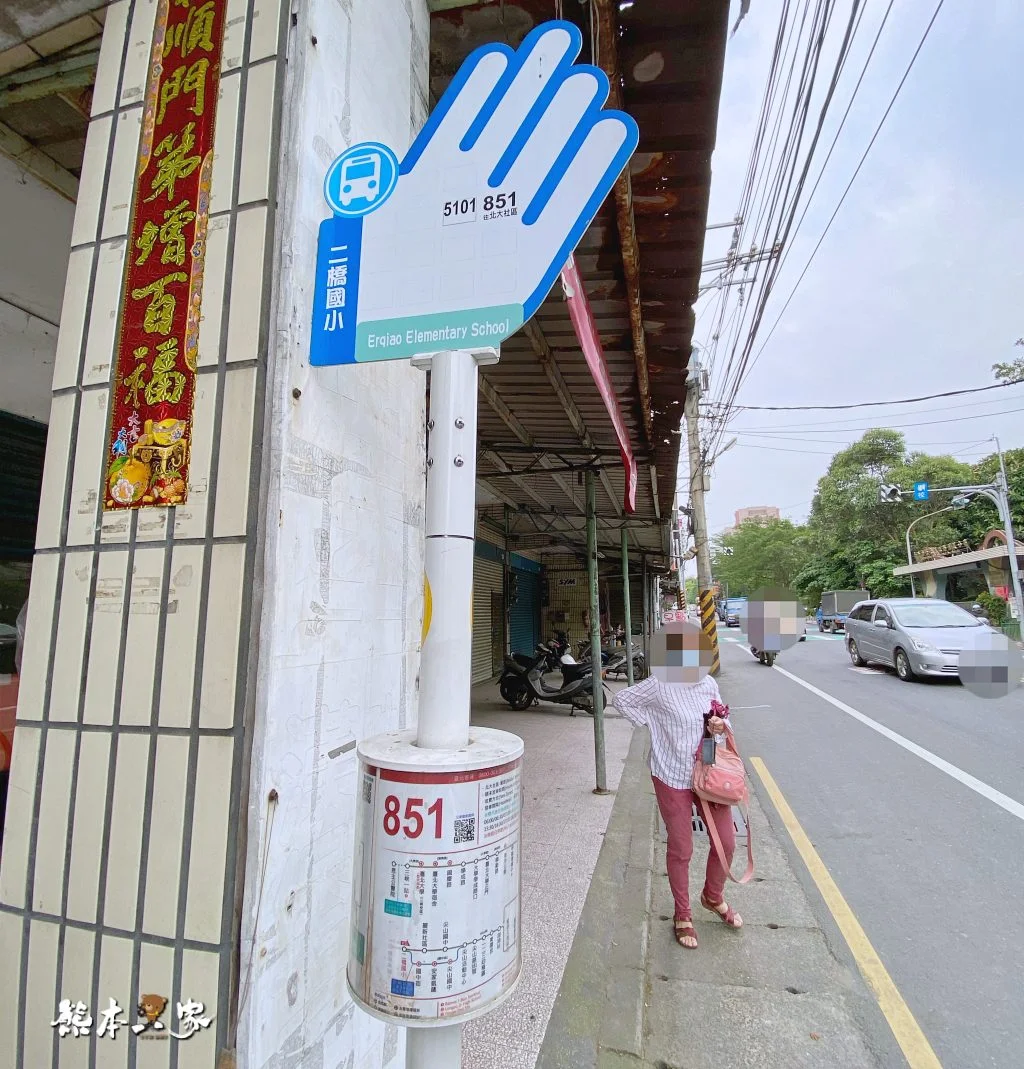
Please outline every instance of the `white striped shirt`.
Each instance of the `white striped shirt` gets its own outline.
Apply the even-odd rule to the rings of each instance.
[[[672,788],[691,789],[696,752],[704,735],[704,717],[710,710],[712,700],[722,701],[715,678],[708,674],[696,684],[665,683],[652,676],[640,683],[620,691],[614,697],[612,703],[632,724],[649,727],[651,739],[650,768],[652,774]]]

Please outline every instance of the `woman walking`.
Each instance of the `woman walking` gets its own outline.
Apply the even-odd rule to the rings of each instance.
[[[728,708],[721,703],[721,695],[715,678],[696,669],[669,669],[673,677],[694,677],[680,682],[667,682],[654,675],[640,683],[617,692],[612,703],[633,724],[650,728],[650,768],[658,805],[668,833],[667,860],[668,877],[675,904],[674,927],[676,942],[690,950],[699,945],[693,924],[689,898],[688,871],[693,848],[692,808],[696,798],[691,788],[695,758],[705,734],[724,734]],[[723,900],[727,872],[713,847],[709,852],[701,904],[734,930],[742,927],[742,918]],[[730,806],[711,803],[710,808],[726,857],[726,864],[731,864],[735,847],[735,833]]]

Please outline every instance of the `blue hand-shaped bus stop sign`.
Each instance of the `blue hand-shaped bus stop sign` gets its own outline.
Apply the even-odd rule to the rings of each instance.
[[[495,348],[534,314],[634,152],[640,134],[631,116],[602,108],[610,92],[607,78],[598,67],[573,63],[583,46],[580,32],[571,22],[555,21],[536,26],[516,51],[501,43],[480,47],[466,59],[401,163],[388,147],[373,141],[352,146],[333,163],[325,179],[324,196],[333,213],[319,228],[310,363],[327,365],[405,358],[446,349]]]

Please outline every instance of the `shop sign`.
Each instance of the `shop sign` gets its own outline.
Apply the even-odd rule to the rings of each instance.
[[[104,503],[107,510],[179,504],[186,501],[203,277],[213,161],[213,146],[227,0],[158,0],[132,206],[116,351],[108,444],[104,470]]]

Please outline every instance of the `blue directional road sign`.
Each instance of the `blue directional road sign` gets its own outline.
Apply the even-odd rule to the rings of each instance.
[[[913,489],[913,499],[916,501],[925,501],[929,500],[929,483],[926,481],[914,482]]]
[[[495,348],[531,317],[545,297],[635,150],[640,134],[632,117],[604,107],[609,94],[609,80],[599,68],[574,62],[584,43],[579,29],[571,22],[553,21],[534,27],[517,50],[497,42],[478,49],[467,58],[403,160],[381,142],[366,142],[349,147],[328,169],[323,192],[333,214],[320,226],[313,309],[310,363],[317,366],[406,358],[447,349]]]

